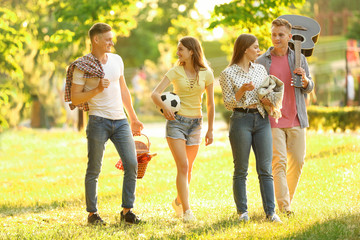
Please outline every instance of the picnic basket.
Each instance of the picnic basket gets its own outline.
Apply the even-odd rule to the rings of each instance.
[[[134,136],[134,139],[137,157],[138,165],[137,179],[141,179],[144,177],[147,167],[148,164],[152,157],[156,156],[158,154],[154,153],[150,153],[150,146],[151,144],[149,138],[144,134],[139,135],[141,136]],[[116,164],[115,167],[121,170],[125,170],[124,169],[121,158],[120,158]]]

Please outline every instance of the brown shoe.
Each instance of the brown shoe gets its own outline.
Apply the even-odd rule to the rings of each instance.
[[[97,225],[106,225],[105,220],[104,222],[98,213],[95,213],[90,216],[88,216],[88,224]]]
[[[121,216],[120,221],[125,223],[128,224],[139,224],[141,221],[130,209],[124,216],[123,211],[121,211]]]
[[[282,213],[288,217],[294,217],[294,215],[295,215],[293,211],[287,210],[289,211],[285,211]]]

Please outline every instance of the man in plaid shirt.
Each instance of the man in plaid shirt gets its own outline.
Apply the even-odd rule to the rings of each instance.
[[[116,54],[110,53],[114,44],[112,40],[113,38],[112,28],[108,24],[102,23],[96,23],[89,29],[89,35],[91,42],[91,53],[78,59],[70,64],[67,73],[65,100],[70,103],[70,107],[73,109],[77,107],[89,112],[89,119],[86,131],[88,144],[88,164],[85,179],[85,190],[87,211],[89,212],[88,219],[88,224],[105,224],[97,212],[97,185],[100,172],[106,143],[109,138],[112,141],[116,148],[124,164],[124,176],[122,194],[122,211],[120,215],[121,222],[132,224],[138,224],[141,220],[131,211],[135,200],[135,193],[137,174],[137,158],[133,135],[140,135],[144,125],[138,120],[132,104],[130,93],[124,78],[124,65],[121,57]],[[124,111],[125,108],[130,121],[130,126]]]

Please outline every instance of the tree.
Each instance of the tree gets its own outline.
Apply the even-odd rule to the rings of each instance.
[[[218,26],[224,27],[228,37],[223,42],[223,50],[230,53],[233,49],[231,47],[239,34],[243,33],[250,33],[256,35],[259,41],[259,45],[264,49],[271,45],[269,30],[271,21],[284,14],[293,14],[300,10],[296,10],[305,3],[305,0],[236,0],[229,3],[216,6],[214,10],[211,23],[208,29],[212,29]]]
[[[132,30],[129,37],[122,37],[118,38],[115,48],[118,53],[123,57],[124,63],[127,68],[127,80],[133,77],[134,71],[130,71],[144,64],[147,73],[146,86],[143,90],[143,95],[148,95],[166,72],[172,67],[176,60],[176,49],[179,38],[183,36],[189,35],[197,37],[201,40],[202,34],[207,30],[204,26],[204,21],[195,8],[195,0],[153,0],[151,1],[146,1],[141,5],[141,9],[136,17],[138,24],[137,28]],[[151,101],[141,101],[141,112],[148,114],[154,113],[156,111]]]
[[[137,27],[130,32],[130,36],[125,36],[118,38],[115,48],[121,55],[123,58],[126,66],[137,67],[144,64],[145,60],[149,60],[156,63],[161,56],[159,46],[169,41],[168,35],[173,38],[177,38],[178,36],[172,32],[170,35],[169,29],[173,29],[176,24],[174,21],[179,18],[187,19],[190,17],[189,12],[194,11],[194,0],[156,0],[154,1],[146,1],[141,5],[141,9],[135,18],[138,23]],[[192,22],[192,24],[196,24],[196,22]],[[188,24],[188,28],[192,26]]]
[[[24,88],[23,76],[23,72],[18,61],[20,60],[19,55],[24,49],[24,44],[29,41],[29,36],[26,32],[24,27],[15,12],[0,6],[0,86],[0,132],[5,128],[7,128],[19,121],[19,113],[23,107],[23,103],[29,96],[21,90]]]
[[[66,66],[76,58],[90,50],[87,35],[88,28],[96,22],[106,22],[112,25],[115,33],[121,35],[127,35],[131,29],[136,27],[136,23],[133,17],[138,11],[135,0],[93,0],[89,1],[77,0],[32,0],[28,1],[22,0],[10,0],[5,2],[0,10],[1,17],[0,32],[10,32],[15,33],[16,38],[9,37],[9,34],[0,37],[0,49],[8,50],[0,53],[0,60],[5,59],[6,61],[0,63],[1,84],[0,104],[5,104],[9,110],[14,109],[13,102],[8,99],[11,91],[24,92],[40,101],[44,114],[44,124],[48,127],[55,124],[60,114],[58,90],[61,86],[66,72]],[[15,126],[18,122],[9,117],[8,113],[0,113],[10,127]],[[10,84],[15,78],[13,73],[16,73],[17,77],[24,85],[19,87]],[[24,98],[19,108],[23,109],[26,103]],[[10,91],[3,91],[5,85]]]
[[[360,40],[360,30],[359,26],[360,18],[360,13],[357,13],[355,17],[351,24],[350,25],[349,30],[347,34],[347,38],[352,39]]]
[[[351,11],[360,11],[360,7],[359,2],[358,0],[307,0],[310,4],[311,6],[318,5],[320,8],[321,6],[321,11],[324,12],[330,11],[339,12],[344,11],[342,10],[347,9]]]

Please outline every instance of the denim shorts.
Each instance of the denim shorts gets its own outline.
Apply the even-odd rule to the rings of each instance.
[[[186,141],[186,145],[188,146],[195,145],[200,145],[201,141],[202,118],[190,118],[178,115],[175,115],[175,120],[167,120],[166,127],[166,137],[172,138],[175,139],[182,139]]]

